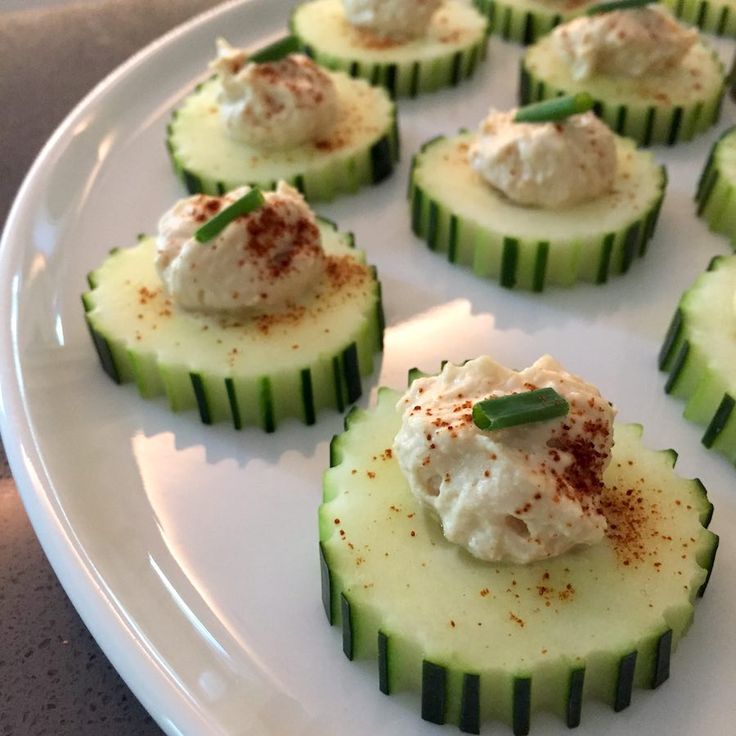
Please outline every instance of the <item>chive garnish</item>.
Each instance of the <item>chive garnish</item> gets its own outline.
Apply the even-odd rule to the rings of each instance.
[[[287,56],[300,50],[300,46],[299,41],[296,36],[289,35],[280,38],[273,42],[255,51],[248,56],[248,61],[259,63],[269,62],[279,60]]]
[[[559,97],[528,105],[518,109],[514,118],[514,122],[550,122],[560,120],[575,114],[586,112],[594,106],[594,99],[585,91],[574,95]]]
[[[239,216],[251,213],[262,206],[265,201],[263,194],[258,188],[252,188],[248,193],[224,209],[219,212],[198,229],[194,234],[194,238],[201,243],[205,243],[213,239],[223,231],[226,226]]]
[[[472,411],[473,420],[476,426],[483,430],[494,430],[543,421],[566,415],[569,410],[569,403],[552,388],[547,387],[526,392],[489,398],[474,404]]]
[[[604,2],[591,6],[586,9],[586,15],[592,15],[601,13],[612,12],[618,10],[623,10],[645,6],[651,4],[657,0],[612,0],[609,2]]]

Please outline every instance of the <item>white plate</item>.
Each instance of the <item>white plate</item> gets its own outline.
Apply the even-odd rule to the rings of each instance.
[[[59,577],[96,639],[151,714],[169,734],[431,734],[438,729],[420,720],[415,695],[384,696],[378,691],[374,663],[350,663],[342,656],[338,631],[327,626],[320,602],[316,513],[330,436],[342,427],[338,413],[324,413],[315,428],[290,423],[274,435],[201,425],[194,415],[172,415],[161,401],[143,401],[130,386],[115,387],[100,370],[85,328],[79,297],[88,271],[97,266],[111,247],[132,244],[138,232],[153,230],[159,214],[181,193],[162,146],[168,111],[202,75],[218,35],[247,46],[283,31],[291,1],[254,0],[217,9],[154,44],[105,81],[72,113],[44,149],[20,192],[3,240],[1,270],[2,434],[28,514]],[[734,468],[699,445],[700,429],[681,419],[682,403],[664,395],[654,359],[678,297],[714,254],[731,252],[725,240],[711,235],[694,216],[691,198],[696,177],[717,130],[691,144],[656,152],[670,167],[670,185],[657,235],[646,258],[610,284],[533,294],[507,291],[444,262],[411,235],[404,194],[409,160],[423,139],[476,123],[491,102],[499,108],[513,104],[519,49],[492,39],[487,69],[458,89],[401,104],[404,162],[389,182],[318,209],[354,232],[383,279],[388,326],[381,371],[364,384],[369,396],[379,383],[402,386],[407,367],[436,368],[442,357],[457,361],[488,351],[507,364],[521,367],[547,351],[596,383],[618,405],[623,421],[643,421],[650,446],[678,448],[680,472],[703,478],[717,507],[713,528],[723,537],[712,585],[698,608],[694,627],[673,660],[671,679],[656,692],[636,692],[631,708],[618,715],[597,704],[587,705],[579,734],[726,734],[734,713],[731,687],[736,650],[733,628],[736,505]],[[534,719],[535,733],[562,734],[568,730],[551,716]],[[729,101],[719,130],[736,119]],[[509,733],[494,723],[492,733]]]

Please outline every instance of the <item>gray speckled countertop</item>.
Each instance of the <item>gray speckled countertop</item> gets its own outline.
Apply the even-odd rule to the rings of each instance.
[[[29,524],[0,444],[0,736],[130,735],[145,736],[161,733],[101,652],[61,588]],[[0,157],[0,223],[4,223],[14,195],[38,151],[69,110],[100,80],[137,50],[192,15],[216,5],[216,0],[8,0],[0,3]]]

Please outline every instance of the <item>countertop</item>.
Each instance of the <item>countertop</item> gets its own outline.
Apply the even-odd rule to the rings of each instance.
[[[0,444],[0,736],[126,735],[147,736],[161,733],[105,657],[73,608],[45,557],[26,516]],[[72,3],[61,0],[4,0],[0,5],[0,157],[0,224],[4,223],[17,190],[38,151],[64,117],[93,86],[137,50],[186,19],[217,4],[214,0],[84,0]]]

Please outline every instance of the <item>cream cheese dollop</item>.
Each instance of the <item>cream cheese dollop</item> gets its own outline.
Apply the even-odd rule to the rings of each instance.
[[[306,56],[294,53],[280,60],[261,63],[248,62],[246,51],[229,46],[224,40],[218,39],[218,58],[209,66],[217,72],[221,85],[221,90],[218,98],[220,119],[226,132],[231,138],[265,150],[287,149],[326,137],[333,127],[339,112],[338,92],[330,75]]]
[[[396,406],[403,418],[392,449],[414,495],[439,517],[445,537],[481,560],[526,563],[558,555],[578,545],[596,544],[605,536],[606,520],[599,508],[603,472],[610,461],[614,410],[594,386],[571,374],[549,355],[520,372],[510,370],[484,356],[459,367],[448,363],[439,375],[415,380]],[[521,392],[550,386],[569,402],[570,413],[560,418],[494,431],[481,431],[472,420],[472,404],[489,397]]]
[[[264,193],[265,204],[253,212],[236,218],[209,242],[202,243],[194,239],[195,231],[220,211],[246,194],[250,187],[239,188],[221,197],[197,195],[179,201],[159,219],[155,264],[165,289],[175,304],[185,309],[209,312],[277,311],[295,303],[322,279],[326,263],[319,230],[314,215],[298,191],[281,181],[275,192]]]
[[[632,77],[642,77],[649,74],[663,72],[677,66],[698,38],[698,29],[684,27],[678,23],[666,9],[658,6],[653,6],[578,17],[555,28],[552,34],[553,43],[557,51],[568,64],[574,80],[588,79],[598,73]]]
[[[513,121],[516,110],[505,112],[491,112],[481,124],[477,138],[468,150],[469,165],[486,181],[512,201],[522,205],[555,209],[572,206],[598,197],[610,191],[615,178],[617,165],[615,137],[608,127],[591,112],[572,116],[562,121],[539,123],[517,123]]]
[[[367,30],[377,36],[398,41],[407,40],[423,36],[428,28],[432,17],[444,0],[343,0],[344,13],[347,21],[356,28]]]

